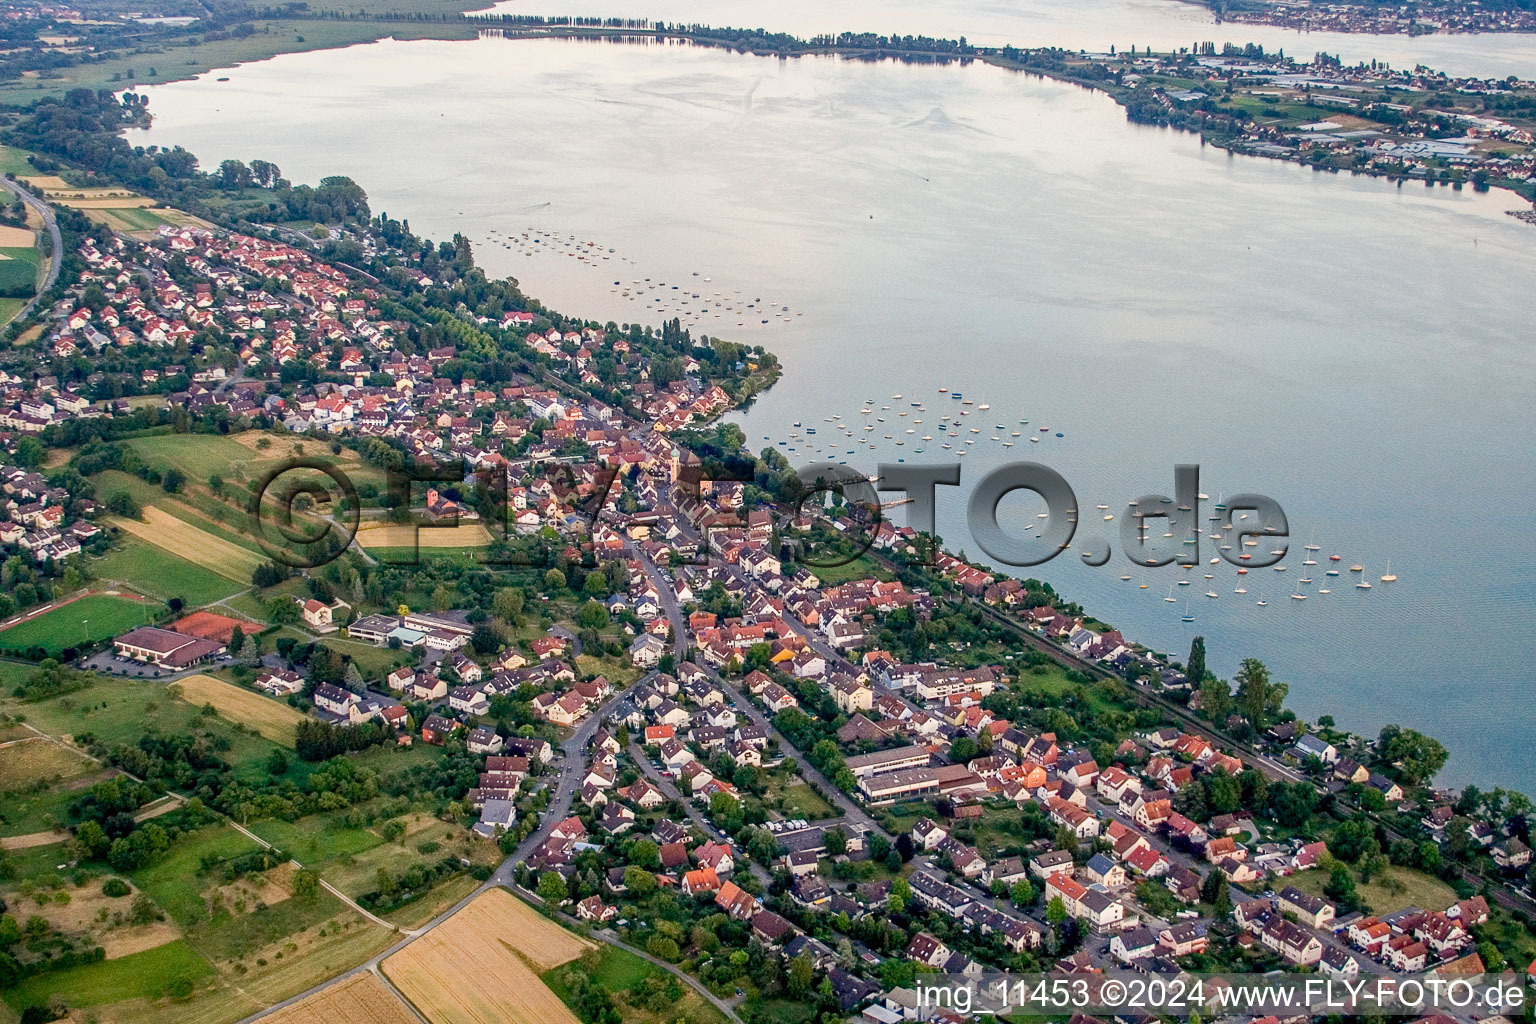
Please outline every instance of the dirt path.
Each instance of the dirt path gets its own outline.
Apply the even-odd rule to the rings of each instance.
[[[12,851],[39,847],[61,842],[71,837],[69,832],[62,830],[49,830],[25,835],[0,838],[0,850]]]

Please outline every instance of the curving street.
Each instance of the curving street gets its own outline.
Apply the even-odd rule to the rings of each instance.
[[[63,257],[63,241],[53,210],[46,202],[34,196],[24,187],[0,175],[0,185],[20,197],[25,205],[40,215],[50,236],[51,252],[46,271],[34,297],[20,311],[14,319],[19,321],[30,315],[41,298],[57,281]]]

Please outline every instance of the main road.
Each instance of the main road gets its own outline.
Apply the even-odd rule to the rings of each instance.
[[[21,320],[28,316],[42,297],[57,282],[63,256],[63,241],[53,210],[47,203],[34,196],[24,187],[0,175],[0,186],[19,196],[25,205],[40,215],[51,238],[51,253],[47,269],[35,295],[18,313],[14,320]]]

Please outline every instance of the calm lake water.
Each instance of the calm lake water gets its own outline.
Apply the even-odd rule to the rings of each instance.
[[[210,166],[227,157],[274,159],[294,181],[341,172],[366,185],[373,204],[435,238],[469,234],[483,263],[559,309],[620,321],[686,314],[705,332],[768,346],[785,361],[785,379],[739,418],[755,449],[784,440],[799,464],[821,448],[873,471],[878,458],[937,461],[966,446],[961,489],[940,488],[940,529],[950,546],[979,554],[962,530],[965,496],[987,469],[1017,458],[1042,461],[1067,477],[1082,509],[1078,539],[1114,539],[1115,560],[1091,569],[1068,554],[1033,572],[1130,636],[1182,656],[1196,632],[1209,638],[1213,667],[1230,674],[1245,655],[1266,660],[1300,712],[1370,732],[1391,720],[1432,731],[1454,750],[1445,779],[1536,789],[1528,679],[1536,654],[1530,399],[1536,378],[1529,314],[1536,231],[1505,215],[1514,198],[1351,178],[1222,153],[1185,134],[1131,125],[1109,99],[1080,89],[981,66],[915,67],[820,58],[780,61],[683,46],[489,39],[464,42],[391,42],[277,59],[148,91],[156,125],[134,142],[185,145]],[[1133,569],[1118,551],[1118,526],[1093,507],[1172,488],[1175,462],[1199,462],[1208,494],[1261,491],[1283,504],[1293,529],[1289,571]],[[1310,539],[1366,569],[1370,592],[1313,568],[1308,601],[1292,601]],[[932,429],[962,406],[941,385],[978,402],[953,440]],[[1027,500],[1004,503],[1014,530],[1037,521]],[[838,421],[877,444],[878,452],[843,441]],[[1019,443],[1045,425],[1045,442]]]
[[[966,39],[980,45],[1056,46],[1106,53],[1110,46],[1166,51],[1204,41],[1260,44],[1304,59],[1323,51],[1349,62],[1377,60],[1408,69],[1420,63],[1452,74],[1502,78],[1510,74],[1536,77],[1536,39],[1529,35],[1501,33],[1438,34],[1415,37],[1315,32],[1233,23],[1218,24],[1204,5],[1173,0],[808,0],[778,0],[769,6],[756,0],[502,0],[487,9],[496,13],[620,17],[790,32],[802,38],[851,31]]]

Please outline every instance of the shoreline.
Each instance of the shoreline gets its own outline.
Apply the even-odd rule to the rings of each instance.
[[[1155,124],[1198,135],[1202,142],[1231,153],[1403,183],[1414,181],[1460,188],[1469,183],[1480,190],[1498,188],[1536,206],[1536,168],[1527,152],[1524,165],[1501,177],[1478,169],[1469,174],[1442,155],[1405,157],[1397,166],[1358,165],[1358,152],[1325,132],[1302,137],[1299,132],[1237,121],[1228,110],[1207,110],[1208,95],[1191,106],[1181,90],[1169,90],[1151,80],[1184,73],[1172,65],[1188,59],[1180,54],[1147,52],[1140,60],[1170,65],[1164,72],[1145,74],[1126,69],[1126,55],[1080,54],[1049,47],[1018,49],[1011,46],[970,46],[961,41],[919,38],[926,46],[851,45],[840,39],[804,39],[787,34],[704,26],[670,26],[607,18],[624,24],[566,24],[572,20],[528,16],[467,14],[432,22],[389,21],[387,17],[346,20],[350,23],[411,25],[415,32],[378,34],[371,38],[289,52],[309,52],[391,40],[406,42],[428,39],[455,41],[472,38],[605,40],[614,42],[675,41],[759,57],[833,56],[851,60],[930,64],[980,62],[1002,70],[1031,74],[1105,94],[1136,123]],[[200,80],[207,75],[284,55],[277,53],[190,73],[186,77],[131,84],[115,91],[132,91],[145,85]],[[1350,97],[1315,98],[1308,88],[1306,103],[1317,110],[1316,123],[1324,124]],[[1265,55],[1267,74],[1283,68],[1294,74],[1317,65],[1298,64],[1294,59]],[[288,20],[321,23],[343,20],[330,12],[295,14]],[[473,37],[450,31],[440,34],[420,30],[433,24],[448,29],[475,28]],[[1439,76],[1453,82],[1480,82],[1485,80]],[[1381,74],[1401,74],[1382,66]],[[1138,79],[1127,87],[1127,77]]]

